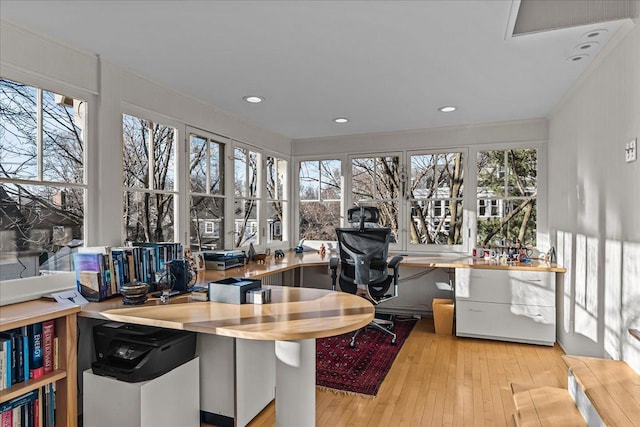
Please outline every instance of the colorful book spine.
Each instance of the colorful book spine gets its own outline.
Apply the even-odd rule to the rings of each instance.
[[[5,356],[5,388],[9,388],[13,384],[15,383],[13,379],[13,366],[14,360],[12,340],[10,335],[3,332],[0,336],[0,340],[2,340],[2,344]]]
[[[42,323],[36,323],[28,326],[27,331],[29,338],[30,358],[29,356],[30,374],[30,378],[35,379],[42,377],[44,375],[43,356],[43,346],[42,327]]]
[[[4,343],[0,343],[0,390],[2,390],[6,388],[5,372],[6,367],[5,366],[5,360],[6,358],[3,346],[1,345]]]
[[[55,325],[53,320],[48,320],[42,323],[43,361],[44,374],[52,373],[53,369],[53,344],[55,333]]]

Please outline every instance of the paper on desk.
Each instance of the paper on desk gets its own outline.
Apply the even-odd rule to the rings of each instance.
[[[64,291],[51,294],[54,299],[59,303],[66,304],[76,304],[83,305],[89,302],[81,295],[79,291],[75,290],[67,290],[69,291]]]

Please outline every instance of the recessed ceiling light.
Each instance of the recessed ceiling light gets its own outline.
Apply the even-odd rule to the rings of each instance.
[[[580,55],[575,55],[568,58],[566,58],[570,61],[574,62],[578,62],[582,60],[587,58],[589,56],[586,54],[578,54]]]
[[[257,96],[253,95],[255,96],[246,96],[242,98],[247,102],[252,103],[259,103],[263,101],[265,99],[262,97]]]
[[[583,37],[590,40],[595,39],[607,32],[607,29],[601,28],[603,29],[600,29],[592,30],[588,32],[583,34]]]
[[[579,50],[579,51],[583,51],[591,49],[597,46],[598,44],[597,42],[593,41],[590,42],[582,43],[575,48]]]
[[[446,113],[455,111],[457,108],[454,106],[443,106],[438,108],[438,111]]]
[[[349,121],[348,119],[343,117],[338,117],[340,118],[336,118],[332,120],[336,123],[337,123],[341,124],[346,123]]]

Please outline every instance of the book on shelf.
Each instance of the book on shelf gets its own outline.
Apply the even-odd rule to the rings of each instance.
[[[35,323],[27,326],[27,332],[29,339],[29,357],[30,373],[29,378],[34,379],[40,378],[44,375],[43,356],[43,346],[42,327],[42,323]]]
[[[15,334],[11,331],[9,331],[0,333],[0,339],[4,340],[2,342],[6,357],[6,366],[5,370],[6,378],[6,388],[10,387],[17,382],[17,366],[16,362],[18,357],[16,353],[16,339]]]
[[[89,301],[97,302],[106,299],[111,291],[107,291],[107,287],[111,288],[106,279],[110,276],[105,272],[105,255],[100,253],[83,253],[79,252],[74,254],[74,266],[76,277],[76,282],[77,288],[82,295]]]
[[[2,343],[0,343],[0,390],[2,390],[6,387],[5,372],[4,372],[6,368],[5,365],[5,354],[4,349],[2,345]]]
[[[3,371],[2,369],[4,388],[8,388],[12,386],[11,371],[11,340],[7,338],[0,337],[0,344],[2,351],[3,359]]]
[[[59,338],[56,336],[54,336],[53,343],[53,368],[54,370],[59,369]]]
[[[53,344],[55,332],[55,325],[54,320],[47,320],[42,323],[43,359],[44,374],[50,373],[54,370],[53,357],[54,347],[53,349]]]
[[[3,414],[7,412],[13,413],[13,409],[19,408],[24,405],[37,399],[40,390],[33,390],[29,392],[0,404],[0,410]]]

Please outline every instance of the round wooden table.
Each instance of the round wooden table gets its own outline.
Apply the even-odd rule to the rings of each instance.
[[[374,307],[369,301],[351,294],[320,289],[283,287],[271,287],[271,302],[263,305],[247,304],[227,304],[212,302],[190,302],[186,298],[173,300],[169,305],[149,303],[136,307],[119,307],[99,311],[101,316],[116,321],[183,330],[250,340],[275,340],[276,370],[276,426],[315,426],[315,339],[350,332],[365,326],[374,318]]]

